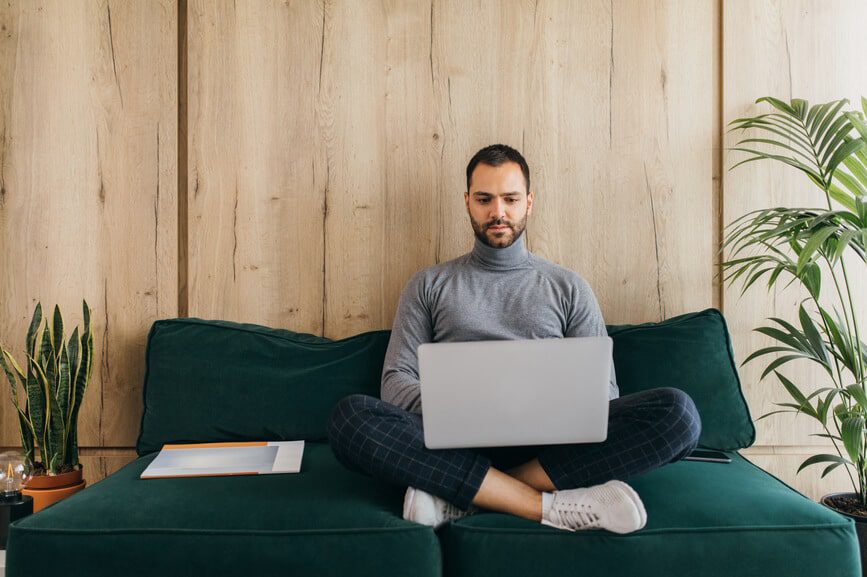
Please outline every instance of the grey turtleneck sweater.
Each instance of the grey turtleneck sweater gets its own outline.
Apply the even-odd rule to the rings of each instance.
[[[589,284],[577,274],[529,252],[522,236],[508,248],[493,248],[476,239],[474,249],[464,256],[418,271],[408,282],[401,295],[383,367],[381,399],[412,412],[422,413],[417,358],[417,347],[426,342],[535,339],[594,336],[606,336],[607,332],[599,306]],[[609,399],[617,398],[619,394],[612,362]]]

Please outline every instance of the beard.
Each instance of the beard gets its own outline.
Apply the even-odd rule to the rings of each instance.
[[[483,224],[478,222],[470,215],[471,224],[475,235],[482,243],[493,248],[505,248],[510,246],[519,238],[526,228],[527,218],[526,212],[521,220],[516,223],[503,219],[493,219]],[[505,230],[501,231],[489,231],[490,227],[499,225],[509,227]]]

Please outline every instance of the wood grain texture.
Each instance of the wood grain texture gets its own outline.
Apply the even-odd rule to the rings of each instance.
[[[108,2],[5,2],[0,10],[2,126],[0,217],[0,340],[22,362],[24,338],[35,304],[40,300],[47,315],[57,303],[63,311],[68,337],[73,326],[82,322],[81,301],[86,298],[92,310],[96,350],[93,377],[79,420],[80,445],[132,445],[140,420],[144,344],[152,320],[177,314],[176,170],[177,102],[175,2],[169,0],[144,3]],[[0,417],[0,444],[18,443],[18,434],[4,381]]]
[[[713,305],[713,186],[714,46],[711,40],[719,18],[713,2],[615,2],[582,3],[539,3],[536,21],[532,93],[525,147],[537,170],[537,212],[529,228],[531,249],[583,275],[592,285],[608,323],[658,320]]]
[[[858,1],[820,2],[816,1],[760,2],[727,0],[724,5],[723,72],[725,122],[764,111],[769,107],[753,104],[758,97],[770,95],[787,100],[794,96],[817,103],[845,97],[857,103],[861,94],[867,94],[867,61],[860,57],[867,45],[859,23],[867,19],[867,5]],[[777,164],[755,162],[725,173],[723,221],[727,223],[751,210],[775,206],[826,206],[823,194],[796,171]],[[786,290],[777,289],[769,294],[759,284],[740,298],[740,287],[725,288],[723,306],[731,329],[736,358],[739,363],[751,352],[771,344],[770,339],[751,331],[773,315],[794,321],[801,300],[807,297],[806,291],[794,286]],[[816,445],[816,453],[823,452],[824,439],[809,435],[821,432],[816,422],[804,417],[793,419],[791,415],[777,415],[757,422],[757,445]],[[766,363],[752,362],[740,370],[743,384],[754,418],[776,408],[773,403],[791,401],[782,386],[770,377],[762,381],[758,380]],[[825,384],[824,375],[813,366],[795,362],[782,370],[807,392]],[[837,477],[817,482],[821,470],[815,467],[793,479],[796,486],[810,492],[840,490]],[[856,294],[862,294],[865,287],[865,266],[852,261],[850,270]],[[723,167],[727,169],[744,157],[739,152],[726,152]],[[726,146],[733,147],[737,135],[731,134],[726,137]],[[867,307],[859,306],[859,316],[863,324]],[[782,460],[767,459],[776,468],[783,467]],[[832,286],[827,277],[825,293]]]
[[[187,17],[188,83],[188,274],[189,316],[289,327],[298,331],[322,333],[323,302],[323,207],[329,180],[327,164],[318,149],[316,123],[323,18],[321,6],[313,2],[219,2],[190,0]]]

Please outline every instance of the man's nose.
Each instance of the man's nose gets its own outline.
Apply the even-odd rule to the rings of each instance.
[[[499,218],[505,216],[505,202],[501,199],[494,199],[491,204],[491,208],[492,216]]]

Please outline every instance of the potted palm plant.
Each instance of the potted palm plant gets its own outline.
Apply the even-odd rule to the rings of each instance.
[[[23,493],[34,497],[34,512],[84,488],[83,468],[79,460],[77,433],[77,422],[82,400],[91,376],[93,367],[93,336],[91,330],[90,308],[83,300],[84,331],[80,334],[77,326],[68,341],[64,342],[64,325],[59,307],[55,306],[52,323],[46,318],[41,333],[42,311],[41,303],[37,304],[27,333],[25,342],[26,362],[18,363],[8,351],[0,345],[0,363],[10,384],[12,402],[16,410],[25,462],[32,476]],[[19,383],[23,390],[19,394]]]
[[[721,250],[729,252],[721,267],[727,284],[741,283],[741,294],[760,280],[771,290],[778,283],[801,283],[808,296],[799,305],[796,322],[771,317],[770,324],[754,329],[776,342],[752,353],[743,363],[763,358],[767,363],[761,378],[773,375],[791,397],[790,402],[776,403],[780,408],[758,418],[790,412],[817,420],[823,432],[814,434],[829,440],[834,451],[810,456],[799,466],[798,473],[813,465],[823,465],[822,478],[839,467],[845,468],[854,490],[824,496],[823,504],[856,520],[863,560],[867,547],[867,444],[865,440],[865,419],[867,415],[867,350],[858,313],[851,267],[864,267],[867,238],[867,102],[862,97],[862,111],[846,110],[847,99],[812,106],[805,100],[793,99],[789,103],[767,96],[756,101],[770,104],[771,112],[733,121],[730,128],[743,136],[733,149],[748,156],[733,166],[760,160],[781,162],[805,175],[818,193],[815,207],[776,207],[749,212],[728,225]],[[784,370],[790,362],[802,359],[818,365],[826,376],[827,385],[811,391],[799,379],[796,372]]]

